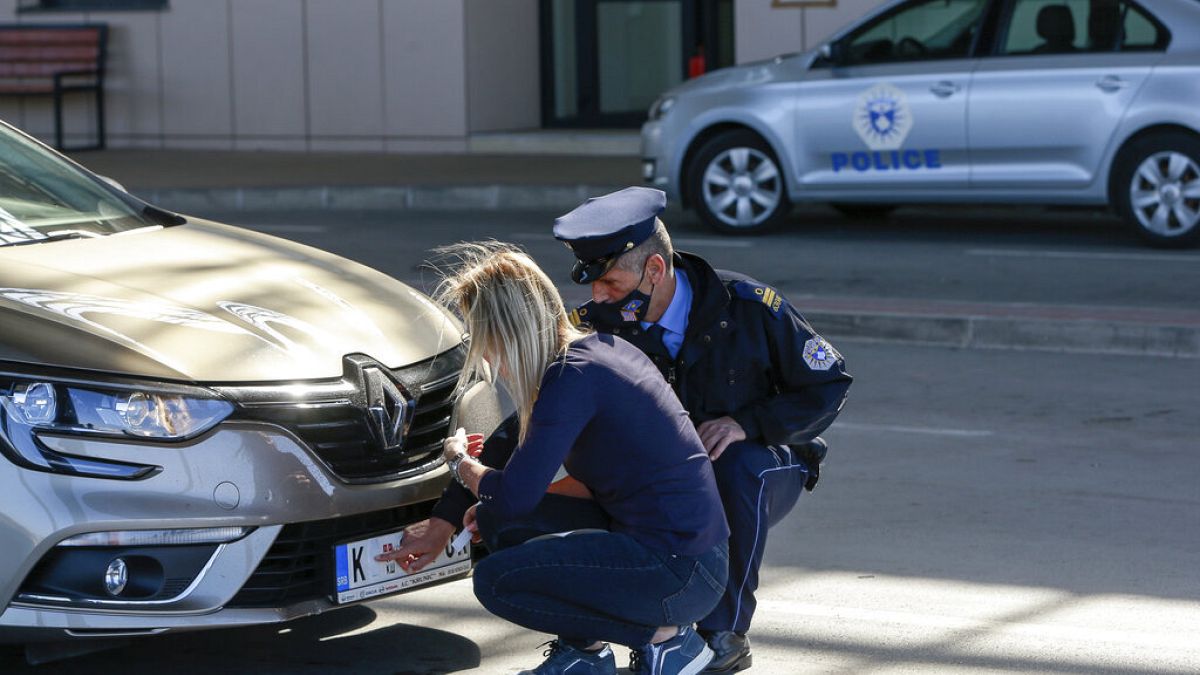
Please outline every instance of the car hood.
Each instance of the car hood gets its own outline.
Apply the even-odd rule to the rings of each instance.
[[[238,228],[193,219],[185,225],[121,235],[0,248],[0,360],[163,379],[215,383],[309,380],[342,376],[344,355],[363,353],[391,368],[427,359],[462,342],[460,324],[418,291],[370,268],[303,245]]]
[[[668,91],[665,95],[670,96],[759,84],[782,78],[793,79],[802,73],[816,53],[810,52],[782,55],[763,60],[720,69],[686,81]]]

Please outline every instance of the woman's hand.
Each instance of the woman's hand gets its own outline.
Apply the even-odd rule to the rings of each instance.
[[[453,523],[434,517],[415,523],[405,528],[399,547],[394,550],[375,556],[375,560],[382,562],[392,560],[397,561],[406,572],[412,573],[422,569],[444,552],[454,533]]]
[[[472,533],[472,542],[477,544],[482,541],[481,536],[478,531],[477,514],[477,510],[478,504],[473,505],[465,512],[463,520],[464,529]]]
[[[465,454],[468,452],[469,442],[464,428],[458,428],[454,435],[443,440],[443,457],[447,462],[461,453]]]
[[[443,440],[443,458],[448,461],[462,451],[472,458],[480,457],[483,447],[483,434],[476,433],[467,434],[464,428],[458,428],[455,435]]]

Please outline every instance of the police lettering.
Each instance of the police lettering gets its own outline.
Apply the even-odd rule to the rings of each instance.
[[[923,168],[930,169],[938,169],[942,167],[939,150],[935,149],[919,150],[910,149],[906,150],[876,151],[869,152],[863,151],[848,153],[834,152],[831,156],[832,167],[834,174],[846,169],[852,169],[857,172],[915,170]]]

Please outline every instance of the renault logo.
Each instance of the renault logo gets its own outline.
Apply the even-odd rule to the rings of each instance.
[[[366,396],[367,410],[385,452],[402,448],[412,419],[413,407],[412,402],[391,376],[378,367],[365,367],[362,372]]]

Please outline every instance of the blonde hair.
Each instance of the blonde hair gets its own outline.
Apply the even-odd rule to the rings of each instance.
[[[491,367],[498,370],[516,406],[520,424],[519,441],[524,441],[545,369],[557,358],[562,356],[571,342],[585,335],[570,324],[560,296],[552,281],[528,254],[515,245],[490,241],[457,244],[436,249],[444,276],[435,294],[437,300],[464,320],[470,337],[468,352],[459,383],[460,391],[484,373],[485,355],[495,360]]]

